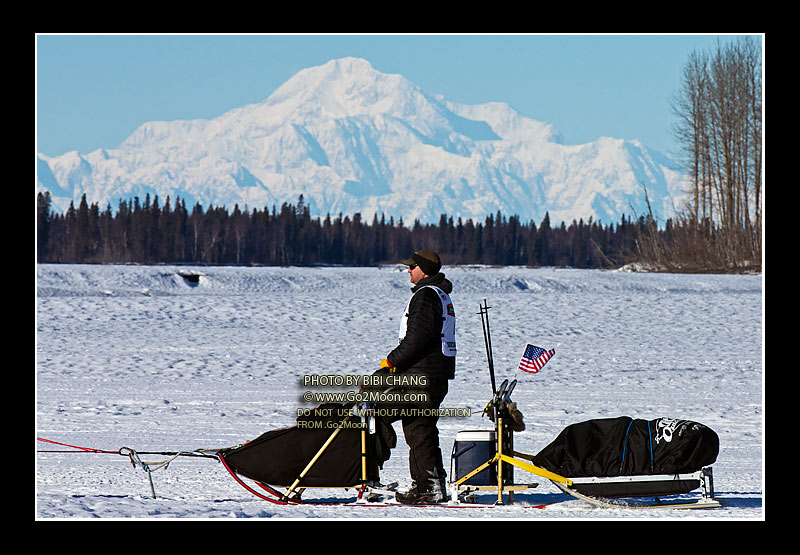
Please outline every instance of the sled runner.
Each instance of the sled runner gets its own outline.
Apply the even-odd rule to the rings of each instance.
[[[712,467],[707,467],[693,474],[655,476],[655,475],[597,478],[574,478],[571,487],[566,487],[559,483],[554,483],[565,493],[594,505],[607,508],[672,508],[676,509],[705,508],[714,508],[722,506],[714,497]],[[663,501],[662,497],[687,493],[702,487],[702,497],[696,500],[679,500]],[[656,500],[651,503],[643,503],[629,500],[651,496]]]

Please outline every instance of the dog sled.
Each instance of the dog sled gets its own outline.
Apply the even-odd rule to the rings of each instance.
[[[600,507],[635,508],[713,508],[721,505],[714,497],[712,464],[718,452],[718,438],[712,430],[696,422],[670,419],[638,420],[627,417],[593,420],[570,425],[536,455],[529,455],[515,449],[513,433],[525,429],[522,414],[510,398],[515,382],[500,385],[485,411],[496,425],[492,430],[468,430],[457,433],[451,454],[449,506],[476,506],[481,493],[496,493],[495,506],[514,502],[514,494],[536,488],[538,483],[514,479],[528,474],[550,481],[561,491],[573,497]],[[352,503],[335,499],[331,501],[305,500],[301,497],[306,490],[346,489],[357,492],[355,504],[373,503],[380,499],[391,504],[395,485],[383,486],[380,480],[380,472],[397,442],[391,426],[357,406],[324,405],[299,418],[296,426],[270,431],[247,443],[218,451],[216,455],[233,477],[250,492],[268,501],[281,504],[324,503]],[[684,495],[700,489],[700,499],[686,499]]]
[[[721,506],[714,496],[712,463],[716,460],[719,444],[716,432],[699,423],[685,420],[661,419],[650,421],[626,417],[592,420],[567,426],[553,441],[533,456],[514,448],[514,432],[524,429],[523,417],[510,398],[505,381],[485,410],[496,423],[494,430],[458,432],[451,456],[451,500],[456,503],[476,502],[478,493],[493,492],[497,495],[496,505],[513,501],[515,493],[537,487],[537,483],[522,483],[514,479],[520,477],[519,470],[550,481],[562,492],[593,505],[608,508],[712,508]],[[681,496],[700,489],[699,499],[687,499]]]
[[[504,493],[512,500],[515,492],[535,487],[539,484],[516,484],[514,470],[519,469],[550,481],[562,491],[576,498],[601,507],[626,507],[712,508],[721,506],[714,496],[712,464],[719,453],[719,438],[713,430],[697,422],[667,418],[647,420],[624,417],[591,420],[567,426],[553,441],[534,456],[514,449],[514,432],[524,430],[523,416],[510,397],[517,382],[506,380],[496,389],[487,306],[485,300],[480,309],[493,395],[484,412],[497,425],[491,430],[458,433],[451,456],[451,497],[456,502],[474,500],[479,491],[497,492],[497,504],[504,504]],[[700,489],[701,498],[694,500],[664,498],[684,495]],[[542,354],[534,373],[554,354],[535,348]],[[629,501],[652,497],[653,502]]]
[[[450,505],[473,505],[484,492],[496,494],[495,506],[514,501],[514,494],[538,487],[538,483],[517,479],[529,474],[549,481],[565,494],[601,507],[642,507],[705,508],[721,506],[714,497],[712,465],[718,453],[719,441],[715,431],[697,422],[665,418],[646,420],[624,417],[591,420],[569,425],[549,444],[533,456],[515,449],[514,434],[525,429],[523,415],[511,398],[517,382],[506,380],[496,388],[487,307],[484,301],[481,313],[493,396],[483,412],[494,424],[493,429],[458,431],[452,448],[449,480]],[[393,429],[363,405],[323,405],[298,418],[297,426],[271,431],[245,444],[217,452],[219,458],[235,479],[255,494],[274,502],[301,503],[301,494],[309,488],[354,488],[358,493],[357,502],[369,502],[380,497],[392,499],[392,488],[380,484],[380,471],[397,442]],[[700,489],[700,499],[685,499],[685,495]],[[241,478],[252,480],[261,491],[249,487]],[[553,353],[546,353],[543,364]],[[651,497],[653,502],[639,501]]]
[[[533,456],[518,450],[513,435],[525,428],[523,415],[511,398],[517,382],[506,380],[496,388],[487,305],[480,306],[493,396],[483,412],[495,424],[491,429],[458,431],[451,454],[449,479],[450,507],[488,506],[478,503],[481,493],[497,495],[493,506],[514,502],[514,495],[537,487],[536,477],[550,482],[567,495],[600,507],[645,508],[712,508],[721,506],[714,494],[712,465],[718,455],[719,440],[714,430],[694,421],[662,418],[649,420],[621,417],[590,420],[569,425],[549,444]],[[268,431],[248,442],[231,447],[190,452],[159,452],[171,457],[160,463],[146,463],[139,457],[148,453],[123,448],[116,452],[72,446],[38,438],[45,441],[88,452],[124,455],[147,472],[154,499],[152,471],[166,466],[178,456],[216,458],[239,484],[256,496],[276,504],[351,504],[392,503],[396,484],[383,485],[379,476],[397,441],[394,431],[367,402],[345,404],[328,404],[301,412],[294,426]],[[337,498],[303,499],[306,490],[350,489],[356,492],[355,502]],[[544,364],[554,352],[545,352],[536,364]],[[699,489],[700,499],[686,497]]]
[[[379,487],[379,474],[384,462],[389,459],[391,451],[396,445],[396,436],[391,426],[375,416],[367,405],[331,403],[304,411],[298,418],[295,426],[269,431],[247,443],[218,451],[217,456],[232,476],[249,491],[267,500],[286,504],[301,503],[301,496],[305,490],[312,488],[327,489],[355,489],[359,501],[374,498]],[[261,491],[253,489],[242,478],[252,480]]]

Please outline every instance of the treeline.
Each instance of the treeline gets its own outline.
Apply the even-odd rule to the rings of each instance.
[[[672,110],[678,120],[673,131],[680,146],[680,156],[684,170],[691,182],[688,205],[676,220],[678,224],[671,241],[666,243],[655,233],[643,240],[641,256],[664,268],[696,268],[737,270],[760,265],[762,256],[763,226],[763,192],[762,51],[758,39],[748,36],[718,47],[712,52],[693,52],[684,66],[679,90],[672,100]]]
[[[290,266],[295,265],[373,265],[397,262],[417,249],[437,250],[445,265],[472,264],[612,268],[631,261],[637,250],[637,239],[649,223],[644,217],[634,220],[624,218],[616,225],[603,225],[590,219],[552,225],[547,214],[538,225],[499,213],[487,216],[483,221],[465,220],[442,214],[437,224],[406,223],[376,216],[368,223],[360,215],[312,218],[301,194],[296,205],[285,203],[280,208],[243,210],[236,206],[230,211],[223,207],[203,207],[197,203],[189,212],[182,199],[159,201],[159,197],[121,201],[114,212],[109,204],[102,210],[96,203],[88,204],[84,195],[76,209],[72,204],[64,214],[52,212],[49,193],[39,193],[37,211],[37,261],[56,263],[114,263]]]

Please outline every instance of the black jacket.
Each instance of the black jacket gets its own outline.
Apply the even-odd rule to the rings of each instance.
[[[400,372],[415,374],[424,374],[433,378],[453,379],[455,372],[455,357],[449,357],[442,354],[441,338],[442,326],[442,305],[438,295],[433,289],[423,287],[430,284],[441,289],[449,295],[454,287],[442,272],[435,275],[424,278],[412,289],[412,293],[423,290],[414,295],[409,306],[406,336],[387,356],[388,361]]]

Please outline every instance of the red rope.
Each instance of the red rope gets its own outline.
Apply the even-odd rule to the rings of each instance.
[[[117,454],[122,455],[121,451],[111,451],[103,450],[92,448],[83,447],[62,443],[42,438],[38,438],[36,440],[48,443],[68,447],[79,450],[78,452],[85,452],[105,454]],[[60,452],[64,453],[77,452],[75,451],[44,451],[47,452]]]

